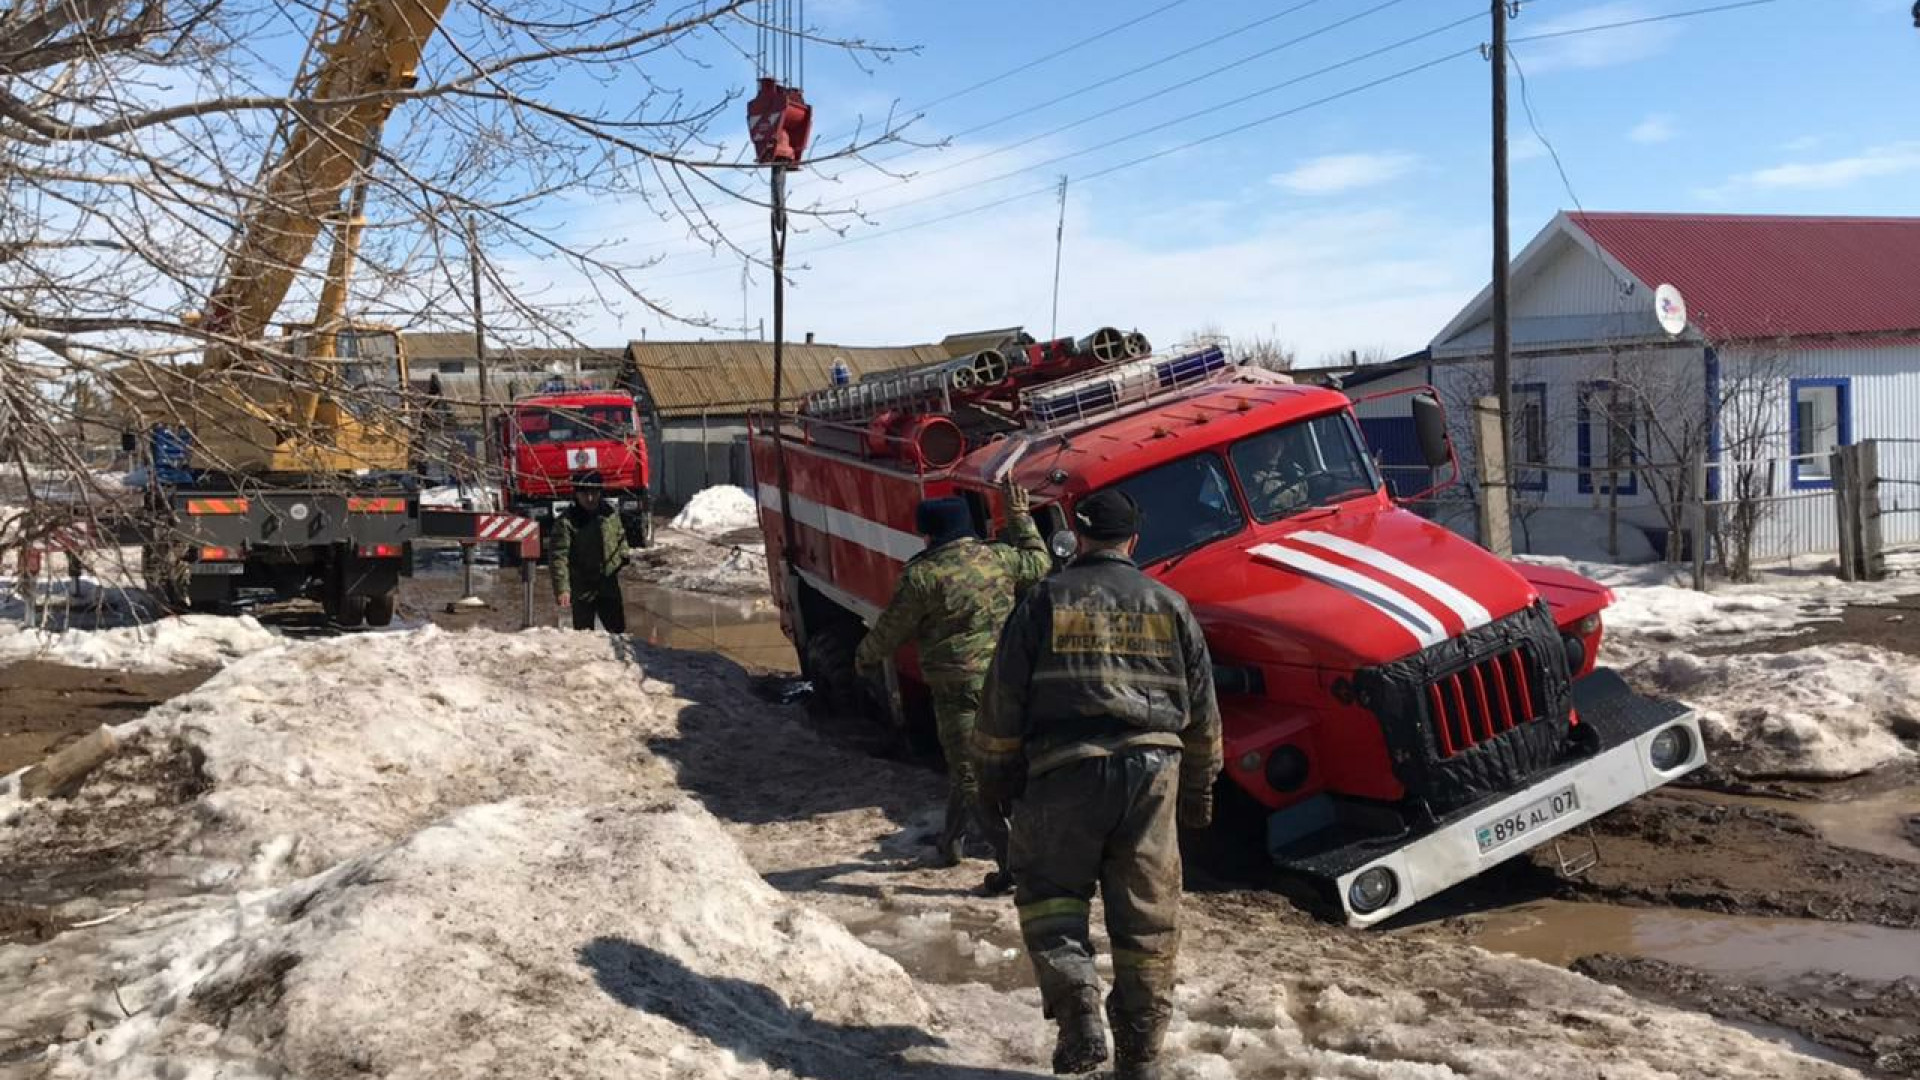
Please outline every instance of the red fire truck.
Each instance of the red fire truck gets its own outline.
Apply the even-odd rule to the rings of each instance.
[[[1137,563],[1187,598],[1208,636],[1222,706],[1228,798],[1258,805],[1270,856],[1308,885],[1330,915],[1372,925],[1698,767],[1706,760],[1696,719],[1681,707],[1636,696],[1615,673],[1595,667],[1609,590],[1567,571],[1506,561],[1400,506],[1388,492],[1344,394],[1231,363],[1215,347],[1154,357],[1139,336],[1104,330],[1079,341],[1036,342],[1022,335],[980,354],[812,393],[794,415],[757,418],[751,446],[774,592],[809,679],[843,705],[853,697],[852,649],[923,542],[912,530],[920,499],[957,493],[972,505],[982,536],[1005,525],[1000,486],[1010,477],[1033,493],[1035,519],[1059,560],[1073,553],[1068,511],[1084,495],[1117,486],[1144,508]],[[1411,401],[1429,468],[1458,471],[1438,401],[1429,390]],[[893,720],[906,723],[925,707],[910,650],[888,669]]]
[[[645,546],[652,544],[653,526],[647,450],[632,396],[622,392],[580,390],[544,393],[518,399],[496,420],[494,436],[505,471],[502,508],[541,521],[543,543],[557,515],[565,512],[572,499],[572,476],[595,470],[602,476],[606,500],[619,510],[630,544]]]

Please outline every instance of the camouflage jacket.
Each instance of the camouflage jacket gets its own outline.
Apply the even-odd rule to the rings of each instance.
[[[617,511],[603,504],[598,513],[590,517],[576,505],[571,507],[557,519],[550,538],[550,575],[556,596],[569,593],[584,596],[595,595],[617,574],[627,558],[628,548],[623,524]]]
[[[864,669],[882,664],[910,640],[918,644],[921,671],[930,684],[980,677],[988,667],[1001,630],[1020,593],[1042,578],[1051,568],[1051,557],[1029,514],[1013,514],[1007,533],[1010,544],[990,543],[969,537],[945,543],[922,552],[908,562],[890,603],[860,645],[855,662]]]

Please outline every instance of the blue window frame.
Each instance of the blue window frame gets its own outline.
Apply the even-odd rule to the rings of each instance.
[[[1511,396],[1515,413],[1512,424],[1512,434],[1516,464],[1548,465],[1547,410],[1546,384],[1539,382],[1513,383]],[[1548,486],[1548,474],[1542,469],[1515,469],[1514,474],[1514,487],[1523,491],[1544,492]]]
[[[1789,382],[1790,435],[1792,488],[1799,490],[1830,488],[1832,481],[1829,457],[1835,448],[1852,443],[1850,378],[1796,378]]]
[[[1609,466],[1618,467],[1617,495],[1634,495],[1638,493],[1638,474],[1633,468],[1639,459],[1637,447],[1645,444],[1646,420],[1632,399],[1612,400],[1613,383],[1608,379],[1581,383],[1578,391],[1576,436],[1577,442],[1578,492],[1609,494]],[[1618,409],[1618,414],[1610,421],[1608,416],[1611,409]],[[1616,439],[1625,443],[1615,451]]]

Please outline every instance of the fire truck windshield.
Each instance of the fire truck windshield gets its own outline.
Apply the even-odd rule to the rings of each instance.
[[[527,443],[559,443],[589,441],[621,440],[631,436],[633,429],[631,409],[623,406],[607,405],[572,409],[525,408],[518,411],[517,421],[521,438]]]
[[[1215,453],[1200,453],[1158,466],[1112,485],[1130,496],[1141,509],[1140,536],[1134,555],[1135,562],[1144,564],[1187,551],[1242,530],[1245,518],[1229,481],[1225,462]]]
[[[1243,439],[1232,447],[1230,456],[1254,517],[1265,523],[1311,507],[1378,490],[1379,480],[1347,413],[1336,413],[1275,428]]]

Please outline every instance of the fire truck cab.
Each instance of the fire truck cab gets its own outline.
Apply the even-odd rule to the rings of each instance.
[[[852,700],[851,649],[888,599],[902,565],[924,546],[911,527],[919,499],[958,493],[972,504],[982,536],[1005,525],[1000,486],[1010,477],[1032,493],[1035,519],[1061,562],[1073,556],[1070,509],[1083,496],[1116,487],[1144,510],[1135,562],[1186,598],[1207,634],[1224,721],[1225,783],[1262,816],[1269,855],[1310,885],[1323,909],[1353,924],[1374,924],[1700,766],[1705,758],[1697,721],[1681,707],[1636,696],[1614,672],[1595,668],[1610,591],[1569,571],[1506,561],[1394,502],[1344,395],[1231,363],[1215,348],[1156,358],[1139,343],[1106,358],[1078,343],[1018,341],[994,351],[1013,362],[971,361],[972,377],[922,380],[946,388],[930,395],[874,382],[859,405],[861,383],[813,395],[800,414],[761,422],[752,445],[773,587],[808,676],[844,705]],[[1453,461],[1437,399],[1419,396],[1414,408],[1431,467]],[[922,695],[910,649],[889,669],[890,709],[903,721]]]
[[[633,398],[624,392],[578,390],[536,394],[516,400],[495,422],[494,438],[505,467],[502,507],[541,522],[543,544],[556,518],[572,501],[572,477],[591,470],[601,474],[607,502],[620,513],[630,544],[650,546],[653,534],[648,455]]]

